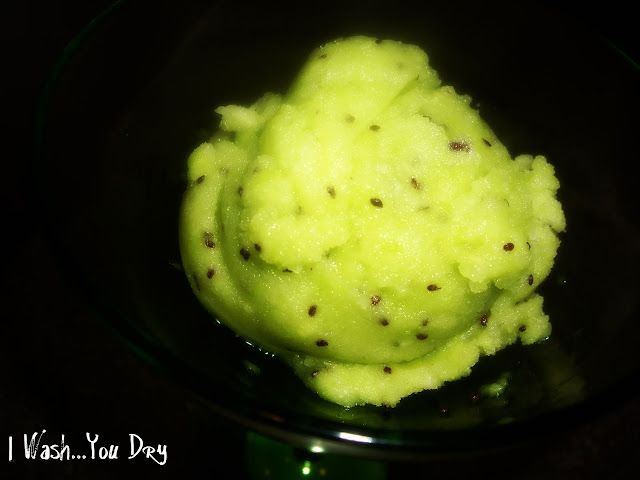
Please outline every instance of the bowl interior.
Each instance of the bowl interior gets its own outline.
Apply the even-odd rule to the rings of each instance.
[[[51,81],[41,116],[36,173],[46,214],[44,231],[71,278],[96,305],[101,316],[135,349],[207,398],[216,410],[254,428],[295,441],[357,439],[395,449],[464,449],[487,445],[486,429],[503,429],[505,435],[490,441],[504,444],[526,436],[591,401],[596,402],[638,372],[638,360],[630,355],[640,332],[638,319],[639,257],[638,203],[629,169],[638,157],[635,143],[640,103],[637,69],[601,39],[550,14],[544,7],[493,1],[491,9],[476,2],[430,3],[417,16],[412,8],[375,1],[314,8],[268,6],[241,2],[193,3],[164,2],[150,10],[134,2],[117,4],[80,35],[67,51]],[[328,40],[355,34],[395,39],[422,46],[445,83],[468,95],[512,154],[544,154],[555,167],[568,224],[552,274],[541,288],[554,331],[549,341],[523,349],[518,344],[480,362],[469,377],[436,391],[413,395],[391,410],[372,407],[343,408],[326,402],[307,390],[280,361],[249,346],[215,321],[197,303],[180,268],[177,228],[179,206],[186,183],[186,157],[217,128],[216,105],[252,103],[266,91],[284,92],[311,50]],[[499,397],[477,396],[483,386],[505,375],[511,379],[507,391]]]

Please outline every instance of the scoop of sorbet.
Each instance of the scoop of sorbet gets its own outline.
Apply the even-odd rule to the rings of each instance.
[[[465,96],[442,84],[423,51],[415,46],[363,37],[336,40],[314,51],[286,95],[267,94],[250,107],[226,106],[216,109],[221,116],[220,131],[193,152],[188,161],[189,183],[182,206],[180,241],[184,269],[197,297],[216,317],[248,341],[282,357],[308,386],[328,400],[347,406],[366,403],[393,406],[403,397],[467,375],[481,355],[489,355],[518,340],[527,345],[547,338],[552,330],[536,288],[549,274],[559,245],[558,233],[565,228],[565,218],[555,195],[559,185],[551,165],[541,156],[522,155],[513,159]]]

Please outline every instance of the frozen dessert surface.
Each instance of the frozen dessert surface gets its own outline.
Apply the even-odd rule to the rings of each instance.
[[[470,104],[470,98],[442,85],[425,52],[415,46],[363,36],[335,40],[314,51],[286,95],[267,93],[250,107],[227,105],[216,110],[221,116],[220,128],[210,141],[198,147],[188,159],[189,184],[183,201],[180,230],[183,265],[195,293],[204,306],[246,340],[282,357],[308,386],[326,399],[347,406],[366,403],[393,406],[403,397],[466,376],[478,359],[517,341],[528,344],[546,339],[552,330],[536,288],[549,275],[559,244],[558,234],[566,227],[563,211],[555,196],[559,185],[552,166],[541,156],[520,155],[514,158]]]

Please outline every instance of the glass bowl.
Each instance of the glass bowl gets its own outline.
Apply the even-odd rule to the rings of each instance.
[[[546,435],[553,429],[607,409],[637,386],[639,359],[634,353],[639,338],[640,238],[636,179],[630,172],[638,158],[636,142],[640,96],[637,67],[620,52],[597,36],[552,14],[542,5],[493,2],[424,3],[418,12],[406,5],[372,1],[298,6],[239,2],[160,2],[154,5],[135,1],[117,3],[89,25],[67,48],[47,87],[38,118],[38,157],[33,174],[38,183],[45,234],[73,284],[96,306],[101,319],[142,356],[204,398],[215,415],[223,415],[245,427],[307,449],[393,459],[408,459],[500,449]],[[395,39],[423,47],[444,82],[471,96],[483,116],[512,153],[544,154],[555,167],[568,224],[553,272],[541,288],[554,331],[549,341],[524,348],[517,344],[479,362],[468,377],[436,390],[412,395],[392,409],[367,406],[346,408],[326,402],[309,390],[279,360],[248,345],[204,311],[192,293],[180,265],[177,234],[179,206],[186,183],[186,160],[190,152],[216,129],[218,119],[212,109],[223,104],[250,104],[267,91],[283,92],[312,49],[334,38],[356,34]],[[484,386],[506,376],[511,380],[503,395],[491,395]]]

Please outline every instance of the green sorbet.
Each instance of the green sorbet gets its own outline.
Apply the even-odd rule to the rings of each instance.
[[[208,310],[247,341],[281,357],[309,387],[328,400],[346,406],[366,404],[393,406],[404,397],[468,375],[477,360],[515,342],[530,344],[546,339],[552,330],[536,289],[551,271],[566,218],[555,196],[559,185],[552,166],[541,156],[520,155],[514,159],[470,104],[470,98],[441,83],[425,52],[416,46],[359,36],[332,41],[313,52],[286,96],[268,93],[249,107],[230,105],[216,109],[221,116],[220,131],[194,151],[188,161],[188,184],[181,211],[180,244],[184,268],[196,296]]]

